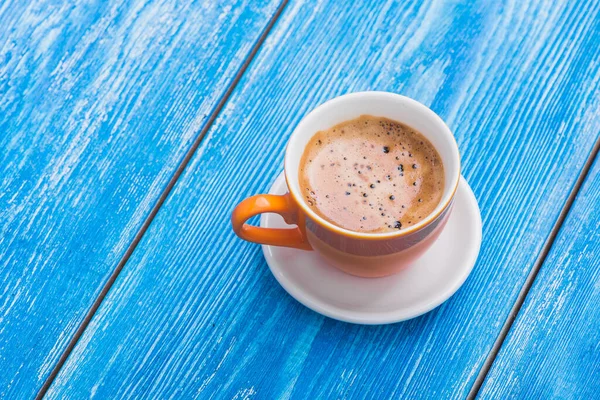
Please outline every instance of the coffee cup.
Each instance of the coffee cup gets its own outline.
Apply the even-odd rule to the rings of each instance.
[[[261,194],[249,197],[236,206],[231,217],[234,232],[241,238],[248,241],[268,245],[289,247],[309,251],[316,251],[331,265],[347,273],[362,277],[381,277],[396,273],[407,267],[433,244],[441,232],[451,212],[455,194],[460,180],[460,158],[457,144],[450,130],[438,115],[426,106],[405,96],[384,92],[360,92],[340,96],[324,103],[306,115],[294,130],[288,142],[284,162],[284,172],[289,192],[283,195]],[[440,202],[432,212],[413,225],[399,231],[371,233],[354,231],[342,228],[320,216],[308,205],[300,187],[299,174],[303,152],[313,135],[343,122],[357,118],[363,114],[386,118],[410,126],[422,134],[438,152],[445,172],[443,190]],[[287,229],[277,229],[252,226],[246,223],[249,218],[262,213],[276,213],[281,215],[287,224],[294,225]]]

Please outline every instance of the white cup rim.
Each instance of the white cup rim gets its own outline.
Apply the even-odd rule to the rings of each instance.
[[[308,113],[300,122],[294,130],[287,144],[284,165],[284,169],[288,190],[304,213],[325,228],[342,235],[356,238],[376,240],[402,237],[425,228],[433,222],[451,205],[460,181],[460,156],[456,139],[444,121],[431,109],[418,101],[402,95],[383,91],[365,91],[351,93],[336,97],[321,104]],[[299,190],[299,176],[290,176],[290,171],[297,171],[293,166],[290,155],[294,152],[304,152],[305,146],[300,149],[295,148],[296,137],[306,129],[307,122],[312,118],[348,100],[355,100],[361,97],[368,101],[372,96],[402,103],[425,114],[447,138],[450,138],[451,147],[450,152],[456,166],[452,171],[447,171],[447,164],[444,164],[445,172],[452,174],[451,184],[444,188],[444,193],[438,205],[427,217],[417,223],[399,231],[375,233],[358,232],[343,228],[328,221],[316,213],[305,201]],[[361,115],[357,115],[346,119],[356,118]],[[399,122],[406,123],[400,119]],[[312,135],[317,134],[316,130]]]

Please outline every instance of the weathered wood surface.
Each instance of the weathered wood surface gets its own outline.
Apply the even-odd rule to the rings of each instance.
[[[231,83],[278,6],[278,1],[225,0],[220,2],[126,1],[91,1],[81,2],[36,0],[0,2],[0,397],[29,398],[36,394],[145,219],[210,114]]]
[[[600,130],[598,82],[600,78],[598,25],[600,2],[554,2],[372,2],[290,2],[197,153],[139,245],[50,390],[49,398],[105,397],[210,398],[399,398],[462,398],[468,393],[559,213]],[[345,324],[319,316],[288,297],[268,271],[258,246],[240,241],[231,232],[228,215],[236,203],[250,194],[266,191],[281,168],[284,147],[291,131],[306,112],[324,101],[342,93],[367,89],[386,90],[406,94],[434,108],[456,133],[463,159],[463,171],[481,205],[484,227],[481,256],[465,286],[444,305],[418,319],[390,326],[368,327]]]
[[[598,158],[575,202],[544,265],[540,271],[523,307],[492,367],[480,392],[481,398],[523,398],[594,399],[600,397],[600,158]]]

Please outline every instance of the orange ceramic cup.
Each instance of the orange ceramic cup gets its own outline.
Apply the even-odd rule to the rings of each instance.
[[[400,271],[424,253],[439,236],[451,212],[454,196],[460,180],[460,161],[457,143],[448,127],[437,114],[421,103],[401,95],[383,92],[360,92],[342,96],[322,104],[307,115],[295,129],[288,143],[284,163],[285,175],[289,193],[282,195],[261,194],[245,199],[232,212],[232,223],[235,233],[242,239],[257,243],[317,251],[328,263],[349,274],[364,277],[380,277],[390,275]],[[305,202],[299,184],[299,164],[306,145],[315,133],[364,114],[388,118],[411,126],[427,137],[440,154],[445,171],[445,184],[442,199],[436,209],[419,223],[399,231],[382,233],[363,233],[348,230],[335,225],[316,214]],[[251,226],[245,223],[251,217],[266,212],[279,213],[289,225],[297,225],[288,229],[274,229]]]

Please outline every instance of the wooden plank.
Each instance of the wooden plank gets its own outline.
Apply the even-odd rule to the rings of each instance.
[[[168,1],[121,1],[77,3],[40,0],[28,2],[3,2],[0,6],[0,282],[0,397],[29,398],[36,394],[185,155],[237,73],[278,6],[277,0],[259,2],[240,0],[193,4]]]
[[[290,2],[221,115],[123,271],[49,391],[49,398],[109,396],[233,398],[460,398],[466,396],[552,226],[600,130],[600,120],[597,112],[600,50],[597,34],[600,2],[560,2],[556,3],[484,2],[474,4],[451,1],[362,4],[338,2]],[[368,88],[403,93],[428,104],[445,119],[456,134],[463,157],[465,175],[477,195],[483,213],[484,239],[480,258],[464,287],[444,305],[417,319],[390,326],[355,326],[326,319],[300,305],[281,289],[267,269],[259,246],[239,241],[230,230],[229,215],[235,204],[246,196],[266,190],[281,169],[285,142],[306,111],[337,95]]]
[[[496,359],[480,391],[480,398],[575,398],[590,399],[597,398],[600,391],[600,216],[600,159],[598,159],[586,180],[528,296],[520,313]]]

